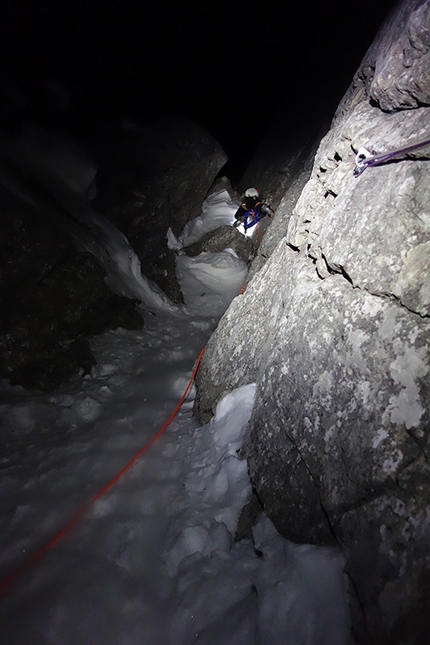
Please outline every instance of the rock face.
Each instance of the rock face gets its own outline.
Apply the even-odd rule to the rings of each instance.
[[[371,96],[383,110],[391,111],[412,108],[430,104],[430,5],[425,0],[421,2],[411,2],[400,11],[395,14],[386,26],[384,42],[378,45],[377,64],[370,92]]]
[[[381,31],[364,60],[315,156],[312,173],[293,209],[292,194],[305,174],[292,181],[269,231],[279,234],[277,246],[273,236],[265,262],[256,270],[243,295],[235,299],[208,344],[198,376],[197,412],[208,419],[221,395],[242,384],[257,382],[256,402],[243,449],[257,495],[280,531],[291,540],[324,544],[337,540],[346,555],[348,573],[359,601],[353,605],[355,636],[360,643],[427,644],[430,625],[430,574],[428,558],[430,539],[430,484],[428,435],[430,430],[430,310],[430,222],[428,214],[430,207],[430,147],[354,176],[355,155],[361,146],[377,154],[430,138],[429,80],[428,2],[405,0]],[[275,226],[280,218],[286,226]]]
[[[11,203],[1,194],[2,224],[0,242],[1,262],[0,285],[0,377],[30,389],[51,390],[78,372],[83,374],[89,372],[95,360],[91,353],[87,337],[110,328],[141,328],[143,319],[135,309],[135,302],[113,294],[104,282],[105,273],[93,255],[75,250],[67,237],[36,213],[28,212],[18,203]]]
[[[177,236],[181,233],[186,222],[200,214],[202,204],[217,175],[226,162],[227,157],[217,142],[204,130],[192,122],[185,119],[164,119],[147,127],[131,126],[121,132],[113,140],[108,140],[108,147],[96,150],[101,166],[97,180],[99,196],[94,203],[127,237],[140,259],[144,273],[150,275],[154,260],[166,251],[166,234],[169,226]]]
[[[95,197],[94,183],[97,167],[87,153],[62,134],[28,124],[11,134],[0,133],[0,182],[6,190],[0,193],[1,228],[0,233],[0,370],[2,378],[31,389],[53,389],[76,373],[87,373],[95,363],[86,337],[115,327],[137,328],[143,325],[142,317],[135,309],[136,301],[113,294],[105,282],[106,273],[99,262],[103,247],[115,251],[109,232],[91,218],[94,212],[89,201]],[[99,160],[103,169],[98,187],[98,201],[136,244],[148,273],[176,302],[182,299],[175,275],[175,255],[167,249],[165,236],[169,225],[179,231],[188,218],[198,214],[205,195],[226,158],[219,146],[206,132],[189,122],[173,121],[142,131],[129,131],[114,144],[108,139],[108,148]],[[161,253],[163,257],[157,267],[156,260]],[[115,231],[121,243],[123,235]]]

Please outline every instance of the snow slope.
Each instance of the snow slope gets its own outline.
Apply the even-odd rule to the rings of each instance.
[[[269,520],[263,515],[254,530],[254,540],[233,541],[239,515],[251,491],[246,464],[237,455],[253,405],[255,385],[250,384],[228,394],[219,404],[214,419],[204,427],[192,416],[193,389],[175,418],[162,436],[84,516],[81,520],[16,580],[1,600],[0,640],[5,645],[342,645],[349,643],[349,626],[342,558],[335,549],[293,544],[279,536]],[[1,383],[0,574],[3,579],[57,533],[90,498],[115,475],[157,431],[175,407],[187,385],[197,357],[229,302],[239,292],[247,267],[228,250],[222,254],[205,254],[193,259],[178,255],[178,274],[185,294],[186,306],[176,313],[166,310],[154,315],[144,311],[146,327],[139,332],[118,330],[91,339],[97,363],[91,374],[47,395]],[[202,236],[214,222],[206,202],[199,225]]]

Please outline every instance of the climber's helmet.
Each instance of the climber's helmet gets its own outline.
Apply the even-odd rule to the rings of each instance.
[[[245,197],[253,197],[258,198],[259,196],[259,192],[256,188],[252,187],[246,190],[244,194]]]

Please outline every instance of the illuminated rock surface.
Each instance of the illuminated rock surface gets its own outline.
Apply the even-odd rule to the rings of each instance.
[[[428,565],[430,487],[428,457],[430,382],[429,349],[429,193],[430,149],[425,148],[354,177],[355,156],[360,146],[378,154],[430,138],[428,98],[430,89],[428,73],[428,3],[405,1],[394,18],[387,22],[364,59],[316,155],[311,175],[294,207],[293,198],[301,175],[292,180],[274,218],[270,244],[244,294],[233,302],[210,341],[199,373],[197,410],[202,418],[209,418],[217,401],[235,386],[257,381],[257,396],[242,452],[248,459],[252,482],[265,510],[285,537],[304,542],[329,543],[336,538],[346,554],[348,571],[358,598],[355,609],[355,628],[361,643],[427,643],[430,575]]]

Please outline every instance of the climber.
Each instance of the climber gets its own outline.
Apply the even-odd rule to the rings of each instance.
[[[235,215],[236,222],[234,223],[234,227],[238,227],[241,223],[246,231],[257,223],[266,216],[273,217],[274,213],[272,209],[259,194],[259,190],[253,187],[246,190],[242,199],[240,206]]]

